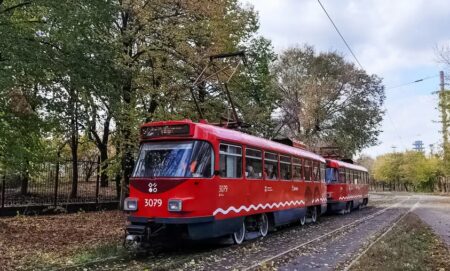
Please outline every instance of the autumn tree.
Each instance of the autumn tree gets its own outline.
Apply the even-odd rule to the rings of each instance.
[[[274,67],[277,82],[279,86],[282,99],[281,103],[282,121],[286,126],[284,132],[288,135],[304,141],[313,148],[324,146],[332,146],[341,148],[342,152],[350,156],[366,147],[374,145],[380,132],[380,124],[383,114],[382,106],[385,98],[383,85],[380,78],[375,75],[370,75],[348,62],[339,54],[335,52],[316,53],[313,47],[307,45],[301,48],[297,47],[286,50],[282,53]]]
[[[435,156],[426,157],[423,153],[414,151],[409,151],[401,153],[391,153],[380,156],[376,158],[374,166],[374,177],[376,181],[386,183],[390,185],[392,189],[399,189],[408,191],[411,189],[415,191],[433,191],[434,187],[438,180],[439,176],[442,176],[443,172],[442,167],[442,161]]]
[[[141,122],[162,119],[177,119],[192,115],[192,111],[186,111],[192,104],[189,89],[192,83],[205,65],[208,55],[236,50],[238,45],[251,37],[257,28],[256,13],[250,8],[244,8],[236,0],[224,0],[220,1],[155,1],[151,2],[133,1],[122,1],[116,2],[119,9],[113,28],[111,38],[117,46],[115,66],[122,79],[118,87],[119,98],[115,100],[113,114],[119,140],[117,141],[118,153],[121,158],[123,182],[123,188],[127,185],[133,165],[133,155],[138,141],[137,128]]]
[[[40,68],[40,64],[48,59],[40,44],[33,42],[39,26],[44,22],[43,18],[38,16],[30,16],[25,10],[30,7],[31,1],[0,1],[0,59],[0,168],[13,174],[20,173],[22,181],[21,194],[28,194],[28,179],[33,170],[33,165],[46,159],[47,150],[42,138],[43,134],[49,130],[49,124],[45,122],[41,114],[43,101],[38,94],[39,90],[38,86],[41,78],[45,78],[45,72]]]
[[[373,172],[375,161],[375,159],[374,158],[370,156],[365,154],[361,154],[355,161],[355,163],[361,165],[367,169],[369,173],[370,179],[373,179]]]
[[[113,84],[114,78],[110,76],[112,72],[108,67],[113,66],[107,63],[111,58],[109,47],[110,42],[103,39],[98,33],[106,32],[112,23],[112,7],[106,2],[77,0],[79,1],[11,1],[1,14],[2,23],[0,29],[5,32],[1,54],[3,59],[1,67],[5,75],[0,80],[4,90],[13,89],[20,89],[21,93],[29,93],[33,95],[21,95],[30,104],[37,100],[39,106],[34,110],[38,119],[45,123],[48,129],[46,135],[41,132],[40,137],[52,135],[55,139],[61,135],[66,139],[63,143],[69,143],[71,150],[71,156],[73,165],[71,197],[77,197],[78,168],[77,164],[79,137],[88,120],[87,103],[92,95],[98,97],[107,89],[105,85]],[[29,128],[30,130],[36,125],[32,123]]]

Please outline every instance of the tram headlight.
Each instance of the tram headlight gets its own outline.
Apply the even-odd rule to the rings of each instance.
[[[182,200],[176,199],[169,199],[168,202],[168,211],[173,212],[178,212],[182,211]]]
[[[125,199],[124,204],[124,210],[127,211],[136,211],[138,208],[138,199],[136,198],[131,198],[129,197]]]

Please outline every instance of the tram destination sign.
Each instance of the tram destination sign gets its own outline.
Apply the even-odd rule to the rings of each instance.
[[[190,128],[188,124],[184,124],[182,125],[172,125],[156,126],[152,126],[142,127],[141,129],[141,133],[142,137],[148,138],[151,137],[174,136],[189,136],[190,132]]]

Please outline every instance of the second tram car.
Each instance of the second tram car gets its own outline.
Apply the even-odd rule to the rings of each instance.
[[[267,235],[269,228],[297,221],[304,225],[307,216],[315,223],[320,214],[327,210],[327,187],[325,181],[326,162],[324,158],[309,151],[289,146],[236,131],[211,125],[204,122],[196,123],[186,120],[148,123],[142,125],[140,151],[130,183],[129,197],[125,201],[125,210],[129,211],[127,231],[127,240],[147,242],[153,236],[164,229],[191,239],[200,239],[229,236],[238,244],[243,242],[246,231],[259,231],[261,236]]]
[[[335,212],[350,213],[353,208],[359,208],[368,204],[369,177],[367,169],[361,166],[337,160],[327,159],[326,164],[327,200],[329,212]]]

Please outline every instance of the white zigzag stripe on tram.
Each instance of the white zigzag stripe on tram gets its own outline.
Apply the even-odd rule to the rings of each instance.
[[[360,195],[349,195],[351,196],[341,197],[340,196],[339,200],[356,199],[361,198],[364,196]]]
[[[248,207],[243,205],[238,208],[231,206],[229,207],[225,210],[221,208],[216,209],[213,213],[214,217],[216,214],[221,213],[225,215],[232,211],[236,213],[239,213],[244,210],[244,211],[248,212],[252,210],[265,209],[271,209],[275,207],[278,208],[281,206],[284,207],[294,205],[303,205],[306,203],[302,200],[298,201],[294,201],[284,202],[273,203],[271,204],[267,203],[263,205],[264,204],[253,205],[253,204],[249,206]]]

